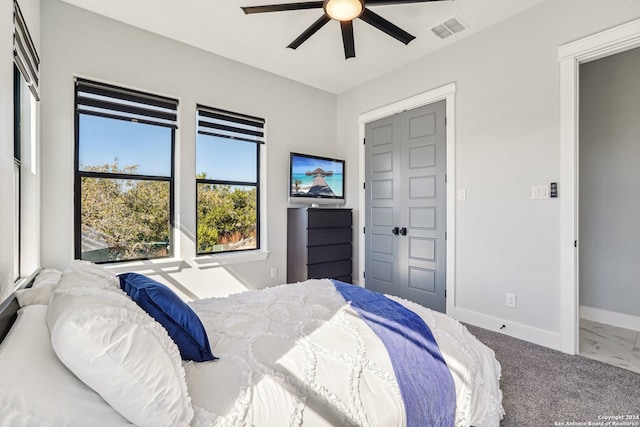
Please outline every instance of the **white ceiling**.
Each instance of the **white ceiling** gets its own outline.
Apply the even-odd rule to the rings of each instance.
[[[323,14],[321,9],[279,12],[245,15],[239,6],[291,3],[299,0],[62,0],[68,3],[137,27],[288,78],[333,93],[341,93],[361,83],[383,74],[499,22],[545,0],[461,0],[381,6],[372,6],[371,10],[413,35],[417,38],[406,46],[361,20],[354,21],[354,32],[356,57],[345,61],[339,22],[331,21],[295,50],[287,49],[287,45]],[[469,28],[444,40],[437,38],[430,28],[455,16]]]

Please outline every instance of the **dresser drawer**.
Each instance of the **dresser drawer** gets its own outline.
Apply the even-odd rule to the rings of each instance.
[[[315,264],[318,263],[323,263],[332,261],[349,260],[352,258],[352,246],[350,243],[346,244],[323,246],[308,247],[308,257],[309,263]]]
[[[329,278],[346,276],[351,275],[352,269],[352,260],[347,260],[308,265],[308,278]]]
[[[329,228],[327,229],[308,229],[308,241],[307,243],[309,247],[321,245],[331,245],[336,244],[351,243],[352,239],[352,228]]]
[[[308,217],[308,228],[311,229],[313,228],[352,227],[352,214],[351,210],[329,209],[310,209],[307,211]]]

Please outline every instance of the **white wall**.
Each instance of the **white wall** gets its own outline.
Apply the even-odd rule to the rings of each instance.
[[[13,165],[13,148],[14,140],[13,119],[13,0],[0,0],[0,237],[0,301],[4,300],[14,289],[14,222],[15,203]],[[40,52],[40,0],[20,0],[19,5],[37,50]],[[39,262],[39,249],[36,235],[39,230],[35,230],[27,238],[23,239],[23,245],[31,250],[32,255],[23,261],[22,276],[28,276],[36,269]],[[39,213],[39,191],[37,179],[34,174],[27,205],[34,212]],[[25,222],[35,228],[39,227],[37,214]]]
[[[580,170],[579,224],[580,270],[580,305],[640,317],[640,225],[637,220],[640,207],[640,120],[640,47],[628,51],[597,60],[580,66]]]
[[[9,0],[1,0],[0,5],[0,124],[0,184],[0,200],[8,201],[14,201],[13,154],[13,42],[12,38],[13,24],[13,3]],[[14,203],[0,203],[0,261],[0,301],[4,300],[13,288],[13,258],[14,249],[13,245]]]
[[[332,156],[336,154],[336,96],[291,81],[97,15],[55,0],[43,2],[42,36],[43,52],[42,132],[43,136],[43,194],[42,259],[45,267],[65,268],[73,257],[74,75],[180,99],[176,156],[176,224],[178,231],[177,262],[146,266],[159,278],[179,290],[186,298],[198,298],[284,283],[286,279],[286,218],[289,150]],[[266,260],[233,263],[224,267],[208,264],[204,266],[195,261],[195,107],[197,103],[265,118],[267,133],[266,189],[268,200],[266,245],[270,252]],[[118,267],[117,271],[137,269],[138,264]],[[270,278],[271,267],[276,267],[279,274],[274,280]]]
[[[560,181],[559,73],[556,49],[561,45],[628,21],[640,15],[640,1],[614,0],[555,0],[542,3],[513,18],[340,95],[338,99],[338,141],[341,153],[351,165],[358,163],[358,115],[450,83],[456,83],[455,139],[456,149],[455,168],[457,189],[466,189],[466,201],[456,203],[456,282],[447,286],[455,291],[455,309],[450,313],[462,320],[495,330],[506,324],[502,332],[555,348],[560,348],[560,199],[531,200],[531,186]],[[351,200],[359,195],[358,175],[352,168],[347,180],[349,188],[347,193]],[[506,292],[517,294],[517,309],[505,307]],[[559,182],[559,193],[562,198],[563,183]]]
[[[331,95],[103,18],[54,0],[43,2],[43,168],[42,223],[43,266],[64,268],[72,258],[73,160],[73,75],[78,75],[179,98],[181,103],[178,163],[179,176],[191,177],[193,170],[194,111],[191,107],[197,102],[267,118],[268,133],[267,177],[269,197],[267,242],[271,253],[266,261],[234,264],[225,268],[200,269],[193,260],[194,184],[190,179],[178,180],[181,261],[164,267],[162,278],[194,298],[283,282],[286,263],[285,228],[287,151],[310,151],[327,155],[336,154],[347,159],[348,206],[358,207],[359,188],[357,115],[455,81],[456,85],[456,181],[458,188],[467,190],[467,202],[458,202],[456,221],[456,275],[454,316],[494,330],[507,324],[503,332],[556,348],[559,344],[560,317],[559,200],[531,201],[530,185],[559,181],[559,69],[556,57],[560,45],[640,17],[640,0],[557,0],[545,2],[512,19],[336,97]],[[9,36],[0,45],[0,122],[11,123],[10,96],[11,68]],[[0,195],[4,198],[11,191],[4,177],[12,169],[6,166],[11,130],[3,126],[0,131]],[[0,27],[5,34],[10,26],[10,1],[0,0]],[[12,208],[0,204],[2,233],[9,232]],[[510,310],[503,305],[506,291],[518,294],[518,307]],[[0,260],[9,260],[6,240],[1,239]],[[281,274],[277,279],[267,279],[270,268],[276,266]],[[6,290],[5,266],[1,263],[2,289]]]

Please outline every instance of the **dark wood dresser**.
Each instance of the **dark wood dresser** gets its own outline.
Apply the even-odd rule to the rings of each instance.
[[[291,283],[313,278],[334,278],[348,283],[352,283],[352,209],[339,208],[288,208],[287,259],[287,282]]]

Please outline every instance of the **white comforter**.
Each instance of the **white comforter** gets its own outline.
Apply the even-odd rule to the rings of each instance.
[[[221,359],[211,363],[189,363],[185,365],[188,388],[195,411],[194,426],[323,426],[405,426],[404,408],[391,363],[384,346],[370,329],[346,303],[329,280],[310,280],[305,282],[237,294],[224,298],[214,298],[196,301],[191,304],[205,326],[214,354]],[[456,426],[497,426],[504,412],[501,404],[502,396],[499,388],[500,368],[492,350],[481,343],[456,320],[408,301],[391,297],[419,315],[431,329],[452,374],[456,389]]]

